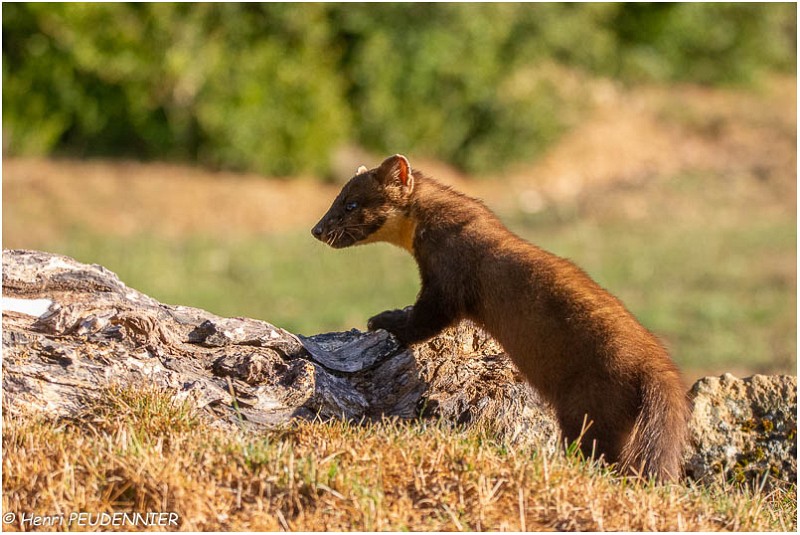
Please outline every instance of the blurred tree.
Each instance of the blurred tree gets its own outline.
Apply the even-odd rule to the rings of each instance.
[[[323,172],[328,166],[327,155],[349,132],[349,110],[343,99],[342,81],[334,74],[330,40],[323,18],[323,8],[311,5],[300,12],[292,6],[276,4],[253,6],[241,4],[112,4],[84,3],[76,4],[19,4],[4,7],[4,127],[10,132],[12,153],[41,153],[60,148],[83,155],[112,154],[191,159],[232,168],[282,174],[303,171]]]
[[[357,140],[369,148],[383,152],[408,152],[439,157],[474,171],[484,171],[513,160],[532,156],[536,150],[554,138],[563,126],[557,111],[563,103],[555,84],[543,79],[511,88],[514,75],[527,63],[507,54],[520,6],[505,4],[416,4],[385,6],[376,12],[372,6],[340,7],[332,14],[335,24],[345,36],[346,49],[342,68],[351,82],[349,96],[358,129]]]
[[[795,4],[666,3],[662,4],[626,4],[612,21],[623,54],[619,54],[616,74],[631,79],[648,81],[686,80],[704,83],[734,83],[749,82],[762,70],[775,68],[792,71],[796,64],[796,8]]]
[[[468,170],[480,172],[532,157],[569,126],[572,113],[582,101],[581,91],[567,90],[566,80],[575,73],[616,77],[631,82],[686,80],[703,83],[748,83],[766,70],[796,71],[796,8],[794,4],[563,4],[240,4],[236,3],[52,4],[3,4],[3,129],[9,154],[121,155],[188,160],[221,167],[284,175],[302,172],[326,173],[333,149],[351,140],[378,152],[409,152],[441,158]]]

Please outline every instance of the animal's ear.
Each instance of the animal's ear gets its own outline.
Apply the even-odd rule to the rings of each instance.
[[[358,175],[368,172],[368,170],[366,166],[362,165],[360,166],[359,166],[355,174]]]
[[[385,159],[378,168],[377,177],[384,185],[388,186],[393,185],[400,186],[405,190],[410,193],[414,186],[414,180],[411,167],[406,157],[398,154]]]

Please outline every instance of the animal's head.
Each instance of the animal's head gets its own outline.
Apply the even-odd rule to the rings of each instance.
[[[410,249],[413,231],[413,225],[408,218],[408,209],[414,186],[414,179],[408,159],[401,155],[394,155],[383,161],[379,167],[369,170],[363,166],[359,167],[355,175],[343,188],[327,212],[312,230],[314,237],[335,248],[342,248],[356,244],[386,241]]]

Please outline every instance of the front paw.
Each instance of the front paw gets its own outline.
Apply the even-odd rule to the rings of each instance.
[[[368,330],[373,331],[379,329],[383,329],[394,334],[401,330],[407,325],[408,317],[411,307],[400,310],[395,310],[385,311],[369,319],[367,325]]]

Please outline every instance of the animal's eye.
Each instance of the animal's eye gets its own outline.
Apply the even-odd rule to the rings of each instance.
[[[359,204],[355,201],[349,201],[345,206],[345,210],[349,212],[357,208]]]

